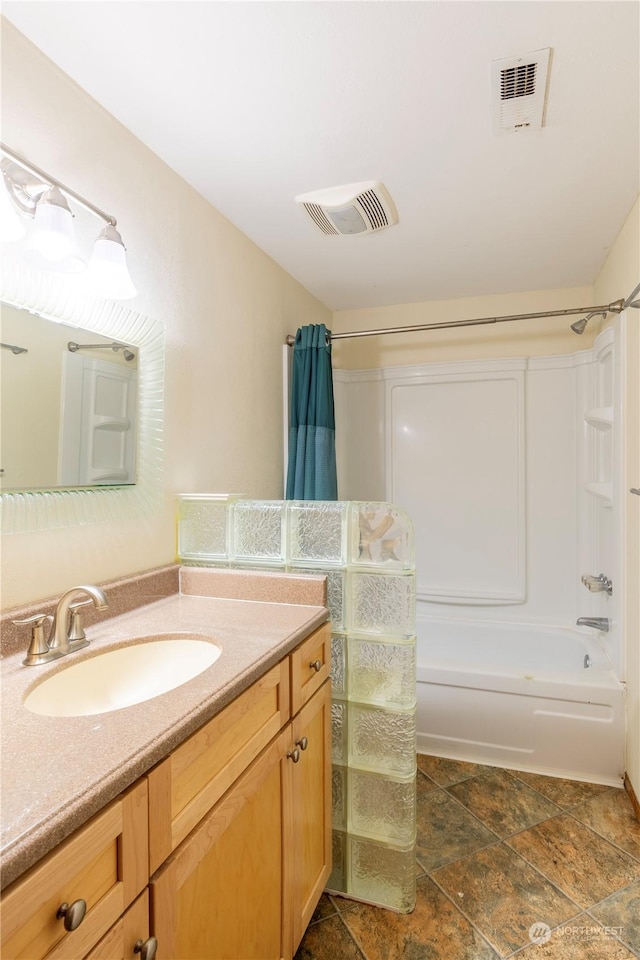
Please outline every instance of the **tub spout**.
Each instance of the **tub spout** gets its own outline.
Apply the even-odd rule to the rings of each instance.
[[[579,617],[576,622],[577,625],[586,626],[605,632],[609,632],[609,619],[602,617]]]

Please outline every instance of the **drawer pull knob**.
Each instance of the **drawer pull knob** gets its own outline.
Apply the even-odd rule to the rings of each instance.
[[[70,931],[77,929],[85,917],[87,905],[83,899],[78,899],[70,904],[63,902],[59,907],[56,915],[58,919],[64,918],[64,926],[65,930]]]
[[[292,751],[287,753],[286,757],[291,759],[293,763],[298,763],[300,759],[300,751],[297,747]]]
[[[319,659],[314,661],[313,661],[309,664],[310,668],[314,670],[315,672],[319,672],[322,668],[322,663]]]
[[[303,736],[303,737],[295,742],[296,746],[300,746],[300,750],[304,751],[307,749],[308,745],[308,740],[306,736]]]
[[[141,957],[141,960],[154,960],[157,950],[158,942],[156,938],[152,936],[145,940],[139,939],[136,942],[134,946],[134,953],[139,953]]]

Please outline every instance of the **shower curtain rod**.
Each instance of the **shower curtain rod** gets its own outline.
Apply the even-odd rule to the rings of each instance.
[[[436,329],[442,329],[482,325],[519,320],[571,316],[581,314],[604,313],[621,313],[626,306],[638,306],[631,301],[640,288],[640,284],[626,301],[620,299],[605,305],[565,309],[559,310],[465,320],[442,323],[422,324],[337,333],[331,333],[331,340],[414,332]],[[295,336],[287,335],[285,342],[287,346],[293,346],[295,342]]]

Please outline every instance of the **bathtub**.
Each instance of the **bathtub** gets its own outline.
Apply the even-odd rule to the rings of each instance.
[[[545,774],[619,785],[624,772],[624,688],[615,675],[594,631],[485,621],[426,618],[418,622],[417,659],[417,740],[419,752]]]

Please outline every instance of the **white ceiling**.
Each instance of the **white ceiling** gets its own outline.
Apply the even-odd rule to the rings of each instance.
[[[332,310],[505,292],[592,284],[639,191],[639,4],[625,0],[470,2],[341,2],[242,2],[122,0],[20,2],[4,0],[1,12],[90,94]],[[390,229],[358,238],[325,237],[314,229],[292,199],[298,193],[370,178],[382,180],[395,200],[401,222]],[[546,122],[542,130],[493,136],[490,61],[551,46],[552,52]]]

